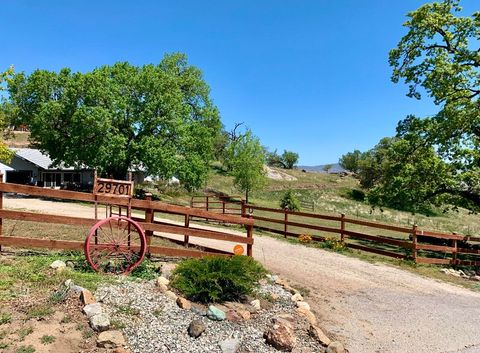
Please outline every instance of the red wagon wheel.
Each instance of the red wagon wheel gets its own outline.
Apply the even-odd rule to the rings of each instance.
[[[100,272],[120,274],[128,274],[143,261],[146,251],[146,238],[143,230],[136,222],[129,218],[121,216],[112,216],[96,223],[91,229],[85,241],[84,250],[87,261],[91,265],[93,269]]]

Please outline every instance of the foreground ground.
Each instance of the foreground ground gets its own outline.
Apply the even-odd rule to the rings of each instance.
[[[351,257],[281,241],[268,237],[256,237],[254,249],[255,257],[271,271],[282,275],[303,291],[309,293],[308,299],[320,320],[321,326],[329,333],[344,342],[350,353],[398,353],[402,352],[447,353],[459,352],[464,353],[480,352],[480,339],[478,328],[480,324],[480,294],[457,286],[417,275],[392,266],[370,263]],[[91,209],[71,203],[54,203],[47,201],[28,199],[5,199],[5,207],[79,216],[93,215]]]

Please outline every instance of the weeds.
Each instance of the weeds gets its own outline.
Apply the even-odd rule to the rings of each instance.
[[[10,313],[0,312],[0,325],[2,325],[7,324],[11,322],[12,316]]]
[[[27,336],[33,332],[33,328],[31,327],[27,327],[20,329],[18,332],[19,340],[22,341],[24,340],[26,336]]]
[[[45,317],[53,314],[54,312],[53,308],[49,305],[44,304],[42,305],[37,306],[30,308],[27,312],[27,320],[30,319],[41,319]]]
[[[36,351],[34,347],[30,345],[28,346],[22,346],[17,349],[16,353],[34,353]]]
[[[45,345],[53,343],[56,339],[54,336],[46,335],[45,335],[40,338],[41,343]]]

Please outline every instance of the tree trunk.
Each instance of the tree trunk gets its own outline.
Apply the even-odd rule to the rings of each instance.
[[[245,196],[246,196],[245,200],[248,205],[248,198],[249,200],[248,194],[249,196],[249,192],[248,188],[245,192]]]

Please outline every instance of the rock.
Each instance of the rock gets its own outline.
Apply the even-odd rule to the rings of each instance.
[[[208,308],[207,315],[208,318],[215,321],[222,321],[226,319],[226,317],[225,312],[224,312],[221,310],[212,305],[211,304]]]
[[[337,341],[335,341],[331,343],[330,344],[326,349],[326,353],[344,353],[345,351],[343,344]]]
[[[298,293],[293,294],[291,298],[292,301],[296,302],[303,301],[303,298],[301,294],[297,292]]]
[[[80,299],[84,305],[88,305],[91,304],[96,303],[95,297],[93,295],[88,289],[83,289],[81,293],[80,294]]]
[[[295,290],[283,279],[278,277],[277,279],[276,277],[275,283],[281,286],[286,290],[292,293],[295,293]]]
[[[263,299],[258,300],[260,301],[260,305],[261,309],[265,310],[269,310],[273,308],[273,305],[270,301]]]
[[[268,284],[268,280],[266,278],[262,278],[264,279],[261,279],[258,281],[259,285],[263,286]]]
[[[100,313],[101,314],[93,315],[90,319],[90,325],[92,329],[98,332],[102,332],[108,330],[110,326],[110,322],[109,318],[106,314]]]
[[[66,287],[70,287],[74,285],[74,283],[72,279],[69,279],[65,280],[64,284]]]
[[[206,328],[202,321],[198,320],[193,320],[189,325],[188,330],[188,334],[192,337],[197,338],[204,332]]]
[[[66,267],[68,267],[72,269],[76,268],[75,267],[75,265],[73,261],[69,260],[68,260],[64,263],[66,263]]]
[[[250,304],[255,311],[261,310],[260,300],[256,299],[250,302]]]
[[[237,312],[243,319],[244,320],[249,320],[251,319],[251,315],[250,311],[246,310],[238,310]]]
[[[162,283],[158,284],[157,283],[157,288],[161,291],[159,292],[166,293],[168,290],[169,292],[168,286]]]
[[[98,335],[97,342],[97,346],[103,348],[115,348],[125,346],[126,342],[123,335],[120,331],[114,330],[102,332]]]
[[[177,264],[168,263],[164,263],[161,268],[161,272],[163,277],[167,279],[169,279],[177,266]]]
[[[480,276],[476,275],[474,277],[473,275],[470,279],[474,281],[480,281]]]
[[[329,346],[331,342],[331,341],[320,328],[315,325],[310,325],[309,329],[308,330],[309,335],[315,339],[321,344],[324,346]]]
[[[168,279],[162,276],[161,276],[157,278],[155,283],[158,287],[161,283],[162,284],[166,286],[168,286],[170,282]]]
[[[176,302],[178,306],[182,309],[186,310],[190,310],[192,306],[190,302],[186,299],[182,297],[177,297]]]
[[[309,310],[308,310],[304,308],[297,308],[297,313],[306,318],[309,323],[315,325],[317,322],[315,315]]]
[[[120,347],[116,348],[113,352],[114,353],[131,353],[130,351],[122,347]]]
[[[237,311],[230,309],[226,312],[226,318],[228,321],[235,322],[239,322],[243,321],[243,318]]]
[[[66,265],[64,261],[58,260],[56,260],[50,264],[50,268],[57,270],[57,271],[62,270],[66,268]]]
[[[230,338],[220,342],[220,344],[219,345],[221,349],[222,353],[236,353],[238,350],[240,346],[241,341],[239,339],[235,338]]]
[[[271,345],[275,348],[282,351],[292,351],[296,343],[296,338],[294,334],[293,330],[290,326],[283,324],[274,324],[264,332],[264,337],[267,343]]]
[[[279,297],[276,293],[272,293],[271,292],[270,297],[273,301],[277,301],[279,298]]]
[[[73,284],[74,285],[70,286],[70,291],[71,289],[74,293],[79,294],[86,288],[83,288],[83,287]]]
[[[100,303],[95,303],[91,304],[85,305],[82,311],[86,314],[88,318],[90,318],[95,315],[101,314],[103,312]]]
[[[167,290],[164,294],[168,297],[173,300],[176,300],[177,299],[177,295],[173,292],[169,290]]]
[[[296,321],[294,317],[292,315],[288,314],[280,314],[278,315],[273,317],[272,319],[272,323],[275,324],[282,324],[290,326],[293,329],[295,327]]]
[[[195,303],[191,303],[191,308],[190,310],[194,313],[201,316],[206,316],[207,314],[207,308],[202,305]]]
[[[310,310],[310,305],[306,302],[302,301],[298,301],[296,302],[297,308],[302,308],[308,310]]]

